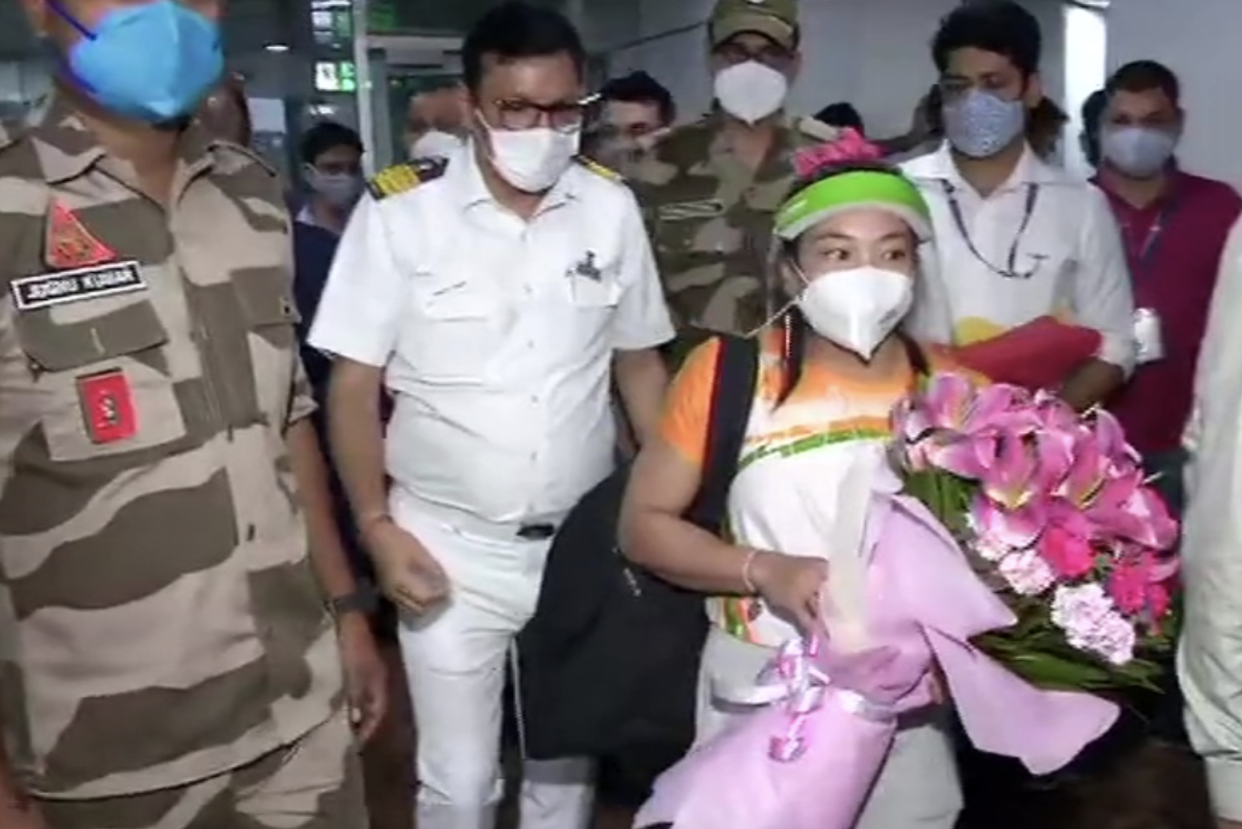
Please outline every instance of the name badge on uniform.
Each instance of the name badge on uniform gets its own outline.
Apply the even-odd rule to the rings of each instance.
[[[133,437],[136,433],[137,427],[134,403],[129,382],[123,371],[114,370],[79,378],[77,382],[80,402],[88,435],[95,444],[110,444]]]
[[[137,261],[115,262],[15,279],[10,282],[10,289],[15,308],[20,311],[24,311],[146,289],[146,285]]]
[[[1137,361],[1139,365],[1158,361],[1165,357],[1161,320],[1157,312],[1150,308],[1139,308],[1134,311],[1133,330],[1137,348]]]

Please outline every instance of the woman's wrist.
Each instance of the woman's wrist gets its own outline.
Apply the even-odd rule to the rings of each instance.
[[[746,548],[746,555],[742,566],[741,579],[746,594],[754,596],[762,594],[766,580],[766,575],[770,567],[772,557],[769,552],[755,548]]]

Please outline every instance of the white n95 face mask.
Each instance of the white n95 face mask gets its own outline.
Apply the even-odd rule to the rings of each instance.
[[[825,273],[810,281],[796,300],[798,307],[813,330],[821,336],[867,360],[873,356],[877,348],[909,312],[913,302],[913,279],[903,273],[872,267],[861,268]]]
[[[522,130],[498,130],[487,126],[491,152],[490,158],[497,172],[514,187],[524,192],[539,193],[551,188],[571,165],[580,145],[580,129],[564,132],[545,127]]]
[[[410,159],[447,157],[452,155],[463,146],[464,142],[454,134],[438,130],[431,130],[424,133],[409,145]]]
[[[783,106],[789,90],[788,81],[784,74],[757,61],[748,61],[727,67],[716,74],[714,81],[714,94],[721,107],[729,114],[748,124],[753,124],[777,112]]]

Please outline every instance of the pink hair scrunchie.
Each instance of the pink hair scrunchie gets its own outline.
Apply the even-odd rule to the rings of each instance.
[[[807,148],[794,155],[793,163],[797,176],[804,179],[813,177],[826,168],[854,163],[875,162],[883,159],[884,153],[879,146],[865,139],[856,129],[846,127],[841,129],[838,138],[831,142]]]

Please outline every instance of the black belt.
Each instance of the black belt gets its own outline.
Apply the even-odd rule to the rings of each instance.
[[[517,537],[526,541],[543,541],[552,538],[556,532],[556,527],[549,523],[540,523],[538,524],[526,524],[521,526],[516,533]]]

